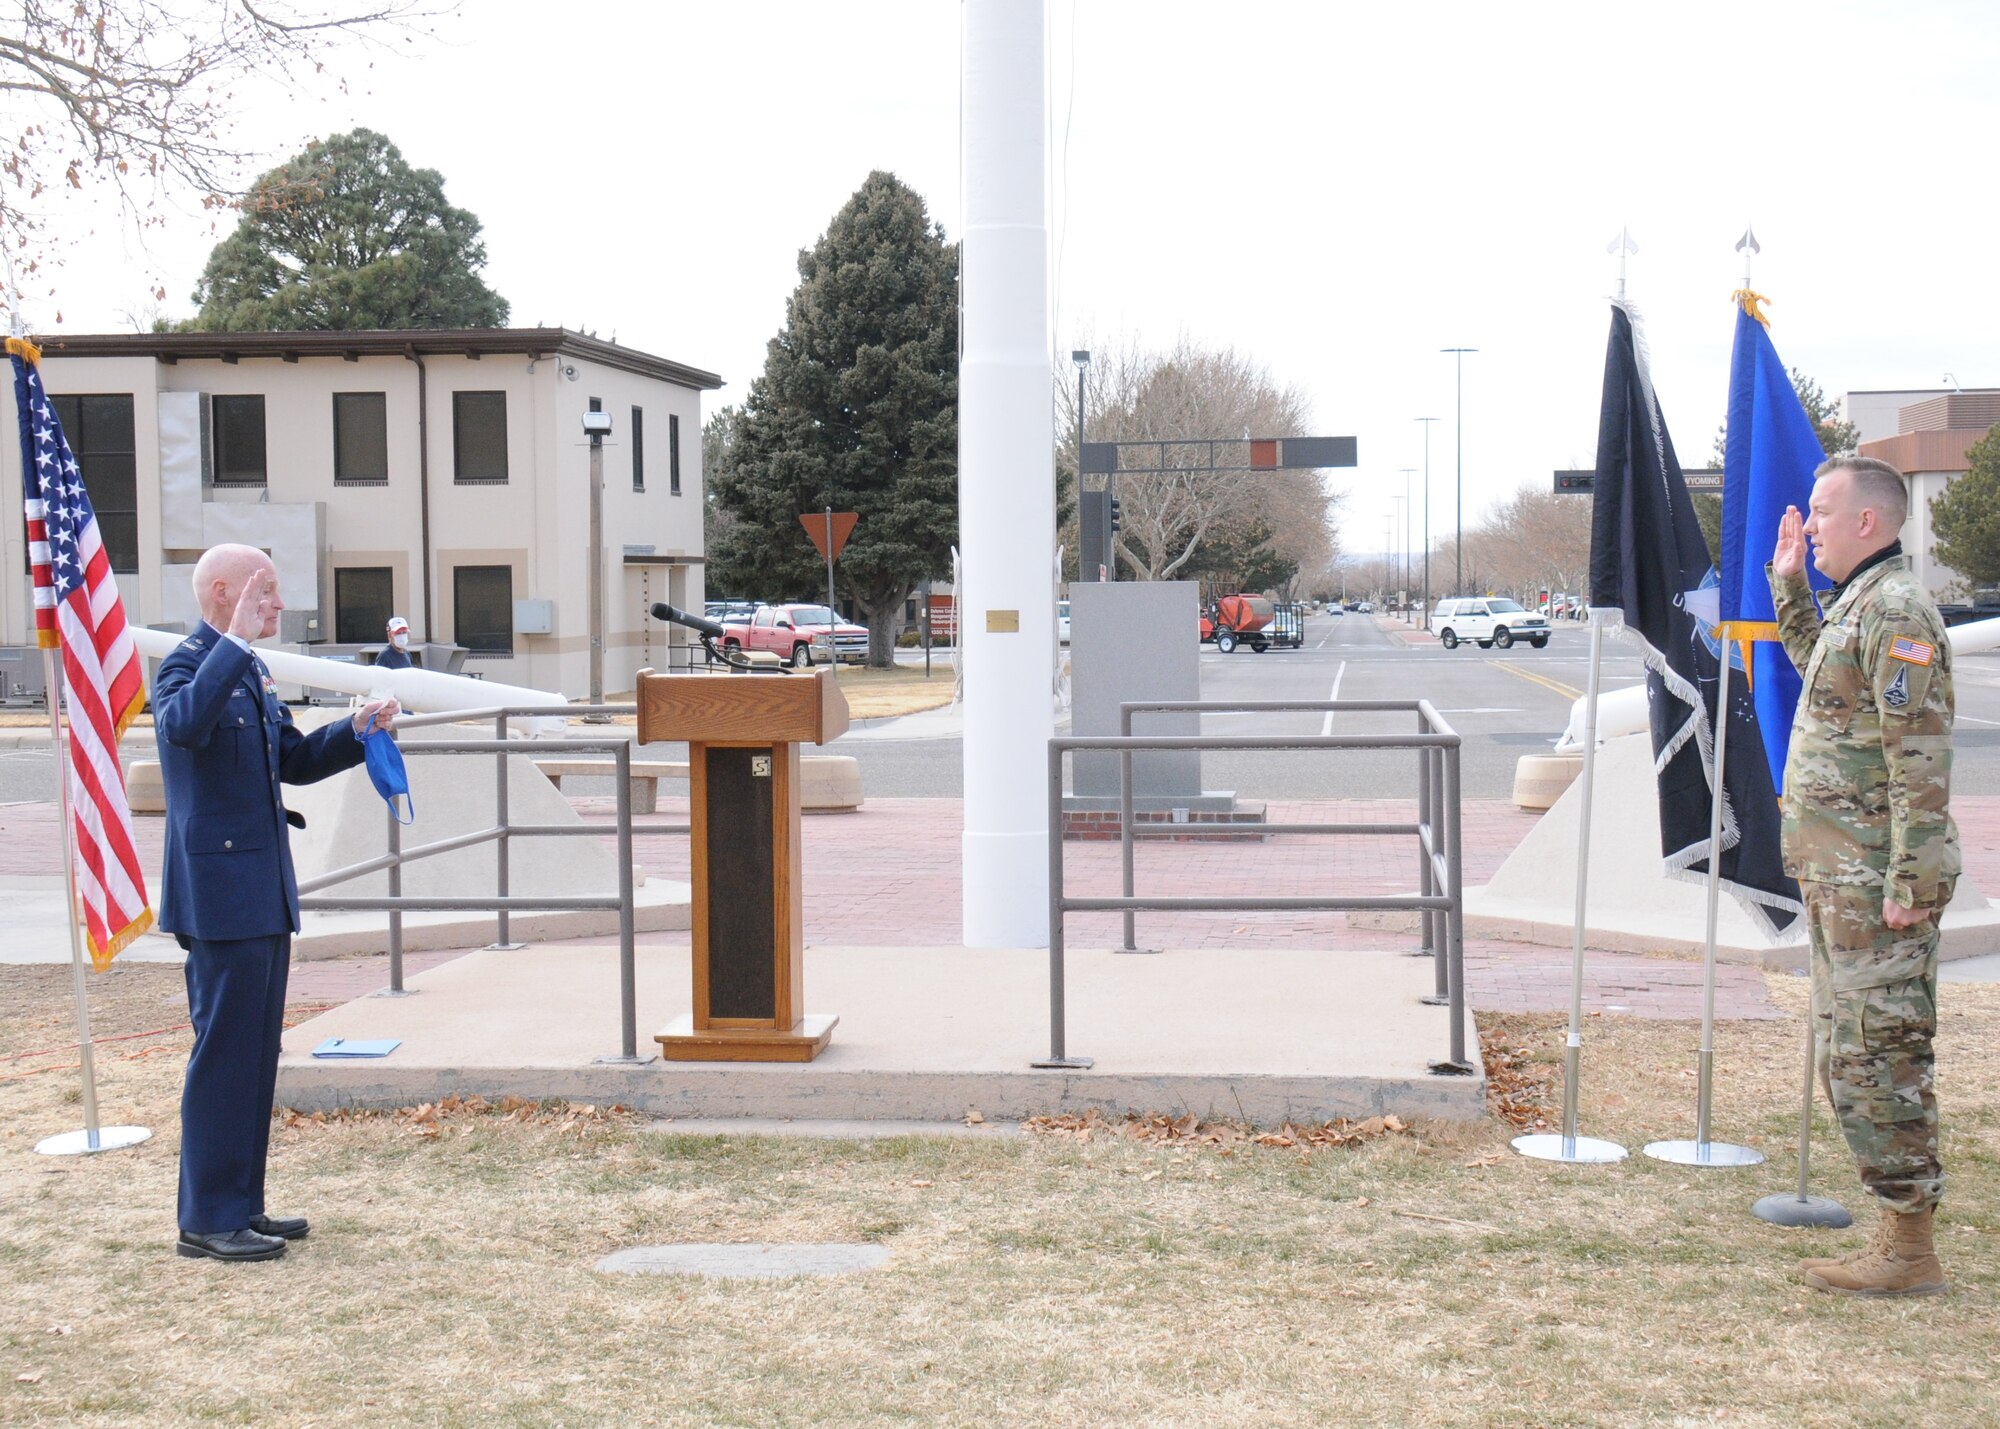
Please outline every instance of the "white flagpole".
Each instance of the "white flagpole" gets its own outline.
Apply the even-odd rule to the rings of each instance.
[[[1624,1147],[1611,1141],[1577,1135],[1581,1048],[1582,990],[1589,854],[1603,629],[1612,612],[1593,607],[1590,611],[1591,638],[1584,715],[1582,768],[1579,777],[1579,820],[1570,1011],[1565,1048],[1565,1079],[1563,1125],[1561,1133],[1536,1133],[1514,1138],[1511,1143],[1516,1152],[1535,1159],[1573,1163],[1602,1163],[1623,1160],[1628,1154]]]
[[[1677,1164],[1714,1167],[1755,1165],[1766,1159],[1761,1152],[1747,1146],[1710,1140],[1714,1043],[1717,925],[1721,879],[1725,771],[1729,710],[1731,642],[1729,628],[1725,624],[1716,628],[1721,636],[1717,712],[1712,731],[1711,815],[1707,878],[1702,1031],[1699,1051],[1696,1133],[1694,1140],[1662,1140],[1644,1146],[1646,1156]]]
[[[131,1147],[151,1138],[149,1128],[134,1126],[100,1127],[99,1123],[85,966],[76,889],[68,756],[61,713],[63,673],[58,649],[44,650],[46,693],[59,790],[58,810],[61,826],[61,848],[80,1055],[80,1067],[85,1124],[81,1131],[64,1132],[41,1140],[34,1149],[41,1154],[58,1155],[84,1154]]]
[[[1564,1106],[1562,1132],[1522,1135],[1510,1143],[1517,1152],[1531,1158],[1570,1163],[1606,1163],[1625,1159],[1628,1150],[1613,1141],[1578,1136],[1583,974],[1589,855],[1593,815],[1594,773],[1604,625],[1613,617],[1609,609],[1590,608],[1590,647],[1583,722],[1583,760],[1578,783],[1579,819],[1569,1018],[1565,1045]],[[1618,257],[1618,302],[1626,301],[1626,256],[1639,250],[1625,227],[1605,247]]]
[[[151,1138],[150,1128],[127,1126],[103,1128],[99,1124],[85,967],[76,890],[68,758],[61,715],[63,675],[59,649],[44,649],[46,694],[57,777],[64,894],[67,914],[77,1020],[85,1123],[83,1130],[56,1134],[37,1143],[36,1152],[53,1155],[84,1154],[130,1147]],[[10,254],[6,263],[10,291],[11,327],[14,338],[24,338],[25,329],[19,311],[19,294]]]

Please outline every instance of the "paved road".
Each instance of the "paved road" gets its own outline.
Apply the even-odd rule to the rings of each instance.
[[[1433,644],[1404,645],[1367,616],[1347,615],[1309,619],[1304,648],[1258,654],[1244,647],[1226,656],[1204,646],[1198,662],[1204,700],[1428,699],[1464,739],[1464,793],[1467,798],[1509,797],[1519,756],[1548,749],[1588,679],[1588,628],[1559,624],[1547,649],[1482,650],[1467,644],[1449,652]],[[1211,754],[1204,765],[1204,785],[1252,799],[1402,797],[1414,790],[1414,761],[1408,754],[1373,752]],[[962,743],[956,738],[845,739],[838,748],[861,761],[866,792],[875,797],[962,797]],[[1958,661],[1955,789],[1967,793],[2000,793],[2000,655],[1979,655]],[[1336,715],[1226,715],[1206,718],[1203,733],[1370,733],[1411,729],[1410,717],[1343,713]],[[0,750],[0,803],[48,798],[54,777],[46,752]],[[1642,681],[1642,663],[1623,640],[1607,640],[1601,681],[1606,692]],[[658,757],[677,757],[673,751],[648,751]]]
[[[1545,752],[1567,721],[1570,705],[1586,684],[1588,632],[1560,629],[1544,651],[1521,645],[1507,651],[1405,646],[1368,617],[1349,615],[1310,620],[1302,650],[1223,655],[1204,649],[1201,664],[1203,699],[1428,700],[1462,737],[1464,793],[1468,797],[1505,797],[1511,793],[1516,762],[1523,753]],[[1386,750],[1209,755],[1204,766],[1204,783],[1251,798],[1403,797],[1414,794],[1414,756]],[[1213,716],[1204,721],[1205,734],[1365,734],[1414,732],[1414,715],[1340,712]],[[1640,661],[1621,650],[1604,662],[1603,687],[1608,690],[1635,683],[1644,676]]]

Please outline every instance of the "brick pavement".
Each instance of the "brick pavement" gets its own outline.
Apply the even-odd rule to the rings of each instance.
[[[959,836],[963,808],[958,800],[872,799],[857,813],[804,819],[806,939],[820,945],[898,946],[954,945],[960,933]],[[1331,838],[1278,836],[1262,842],[1151,843],[1140,847],[1137,888],[1170,895],[1240,888],[1273,895],[1329,891],[1384,893],[1408,890],[1416,881],[1412,840],[1373,836]],[[1348,928],[1341,914],[1141,914],[1141,945],[1209,949],[1416,947],[1415,936]],[[1588,950],[1584,1000],[1593,1011],[1672,1018],[1700,1016],[1700,963]],[[1476,938],[1466,943],[1467,986],[1476,1007],[1507,1012],[1567,1009],[1570,951]],[[1464,855],[1467,884],[1486,882],[1536,819],[1504,800],[1471,800],[1465,804]],[[58,866],[54,805],[34,803],[0,807],[0,875],[54,874]],[[295,969],[291,993],[296,1001],[337,1001],[373,991],[386,983],[386,957],[303,963]],[[1988,892],[2000,886],[2000,795],[1954,799],[1969,874]],[[1352,801],[1271,804],[1273,822],[1397,822],[1414,817],[1408,801]],[[1065,846],[1066,881],[1073,893],[1111,895],[1118,889],[1118,846],[1072,842]],[[1758,971],[1726,965],[1717,972],[1720,1017],[1774,1017]],[[635,858],[649,874],[685,881],[689,874],[686,836],[645,834],[635,832]],[[1066,933],[1072,946],[1112,946],[1121,937],[1117,915],[1072,915]],[[141,817],[136,834],[142,860],[158,867],[162,821]],[[610,824],[609,799],[577,799],[572,802],[587,819]],[[685,820],[686,800],[663,799],[656,823]],[[413,973],[456,954],[412,953],[405,968]],[[659,943],[686,943],[686,932],[641,935]]]

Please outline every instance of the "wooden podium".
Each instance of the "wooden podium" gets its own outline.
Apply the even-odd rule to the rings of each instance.
[[[802,674],[662,675],[642,670],[637,678],[638,742],[685,741],[689,746],[692,858],[692,1015],[677,1018],[656,1036],[666,1060],[809,1062],[826,1046],[837,1017],[804,1014],[799,743],[825,744],[848,729],[848,706],[832,671]]]

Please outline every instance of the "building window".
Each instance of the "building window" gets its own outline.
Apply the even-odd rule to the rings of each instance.
[[[386,394],[381,392],[335,392],[333,397],[335,481],[344,484],[383,484],[388,480],[386,406]]]
[[[506,392],[502,391],[459,391],[453,393],[454,447],[454,480],[459,483],[480,484],[504,484],[508,479],[507,426]]]
[[[386,624],[393,612],[393,585],[391,568],[386,567],[348,567],[334,570],[335,640],[343,644],[366,644],[386,641]]]
[[[267,480],[265,404],[263,395],[216,395],[212,399],[213,455],[213,484],[218,485],[265,485]]]
[[[113,572],[134,573],[138,571],[138,531],[136,503],[136,457],[133,397],[127,394],[52,397],[52,405],[80,469]]]
[[[513,602],[511,566],[461,566],[454,569],[454,613],[456,641],[472,654],[508,656],[513,654]]]
[[[681,492],[680,438],[678,414],[670,414],[668,421],[669,467],[669,490],[671,495],[678,496]]]
[[[643,409],[634,405],[631,409],[630,441],[632,461],[632,489],[636,492],[644,492],[643,433]]]

